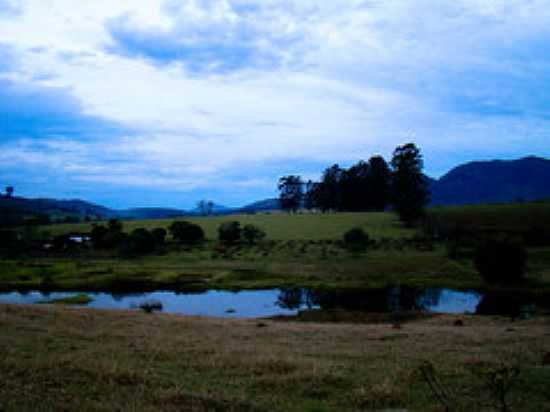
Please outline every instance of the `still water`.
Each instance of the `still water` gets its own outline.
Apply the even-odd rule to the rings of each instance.
[[[213,290],[201,293],[186,293],[166,291],[116,294],[108,293],[86,293],[92,300],[86,307],[101,309],[115,309],[122,310],[135,309],[145,302],[161,302],[162,312],[204,316],[240,318],[257,318],[281,315],[294,315],[305,309],[343,309],[382,313],[387,312],[416,310],[435,313],[482,313],[488,297],[480,292],[436,288],[424,289],[396,288],[380,289],[344,291],[319,291],[307,289],[276,289],[234,292],[218,290]],[[32,304],[75,296],[78,292],[49,292],[32,291],[0,293],[0,302],[15,304]],[[498,314],[513,314],[505,311],[519,311],[519,308],[511,308],[504,304]],[[496,305],[490,304],[489,310]]]

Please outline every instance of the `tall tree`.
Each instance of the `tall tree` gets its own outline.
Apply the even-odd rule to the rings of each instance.
[[[410,225],[423,215],[425,207],[429,201],[429,193],[428,182],[422,172],[423,168],[423,159],[419,149],[415,144],[409,143],[395,149],[391,163],[392,169],[392,195],[394,207],[400,218],[405,224]]]
[[[309,180],[306,184],[306,188],[304,196],[304,208],[308,210],[319,208],[318,196],[319,192],[319,183]]]
[[[366,210],[370,210],[381,211],[385,210],[390,202],[391,171],[387,163],[383,157],[379,156],[373,156],[368,163],[368,171],[366,180],[367,202]]]
[[[323,212],[330,210],[340,210],[342,205],[342,198],[341,183],[344,170],[336,164],[324,170],[322,180],[319,186],[319,206]]]
[[[288,211],[296,212],[300,208],[303,198],[303,184],[302,180],[300,176],[291,175],[280,178],[278,186],[280,193],[280,200],[282,209]]]

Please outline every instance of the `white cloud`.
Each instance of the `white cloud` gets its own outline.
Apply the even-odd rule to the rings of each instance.
[[[550,104],[540,89],[550,78],[550,59],[544,47],[550,37],[550,9],[546,0],[365,1],[355,0],[192,0],[153,2],[145,0],[105,1],[27,0],[20,15],[1,21],[0,38],[19,57],[17,67],[4,77],[17,81],[64,88],[81,101],[85,113],[121,123],[136,132],[112,138],[109,149],[125,160],[119,171],[104,164],[110,153],[86,142],[76,165],[65,151],[30,154],[31,148],[25,148],[26,160],[48,158],[67,172],[89,181],[110,180],[125,184],[160,185],[160,181],[184,183],[191,187],[210,187],[209,179],[231,174],[244,164],[287,162],[294,169],[295,161],[352,161],[377,152],[387,155],[395,145],[414,137],[435,165],[431,170],[440,172],[468,154],[472,157],[482,156],[548,152],[547,134]],[[112,27],[123,29],[135,48],[148,41],[169,43],[168,55],[159,56],[149,51],[118,53]],[[202,58],[200,70],[192,66],[194,57]],[[228,58],[231,70],[217,71]],[[241,185],[254,187],[262,176]],[[249,60],[236,63],[235,57]]]

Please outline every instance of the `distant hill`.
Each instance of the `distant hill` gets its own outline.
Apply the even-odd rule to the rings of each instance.
[[[550,160],[537,157],[527,157],[522,159],[509,161],[496,160],[492,161],[471,162],[457,167],[436,181],[431,181],[432,205],[457,205],[491,203],[501,203],[522,200],[529,201],[545,199],[550,199]]]
[[[538,157],[527,157],[522,159],[509,161],[497,160],[472,162],[456,167],[438,180],[428,178],[432,194],[432,205],[458,205],[492,203],[503,203],[521,200],[528,201],[550,199],[550,160]],[[167,219],[202,214],[198,208],[188,211],[171,208],[136,208],[124,210],[116,210],[80,200],[30,199],[15,197],[9,198],[0,196],[0,214],[6,216],[10,214],[47,215],[55,220],[70,217],[101,219],[119,218],[124,219]],[[214,203],[214,214],[219,215],[264,212],[282,209],[278,198],[272,198],[255,202],[240,208],[231,208]]]
[[[238,208],[239,212],[249,212],[247,213],[256,212],[269,211],[276,210],[280,210],[281,208],[280,200],[276,198],[271,199],[267,199],[255,202],[245,206],[239,209]]]
[[[81,200],[30,199],[18,197],[8,198],[0,196],[0,211],[15,211],[21,214],[36,215],[36,214],[47,215],[54,219],[61,219],[68,216],[83,219],[87,217],[94,219],[109,219],[113,218],[128,219],[167,219],[182,216],[188,213],[183,210],[164,208],[136,208],[124,210],[115,210]]]
[[[0,210],[15,210],[22,213],[35,214],[42,214],[52,216],[75,216],[83,218],[87,216],[95,218],[112,218],[117,216],[117,211],[98,205],[80,200],[65,200],[43,199],[29,199],[18,197],[7,198],[5,197],[0,197]]]
[[[169,219],[184,216],[190,214],[183,210],[178,209],[162,208],[135,208],[131,209],[116,211],[117,217],[123,219],[143,220],[152,219]]]

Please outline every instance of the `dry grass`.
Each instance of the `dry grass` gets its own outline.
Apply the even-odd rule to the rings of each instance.
[[[332,324],[195,318],[161,314],[149,315],[137,312],[115,312],[57,307],[24,307],[0,305],[0,410],[121,410],[211,411],[226,410],[300,411],[349,411],[407,407],[411,410],[440,410],[415,372],[423,361],[432,361],[441,373],[442,378],[458,390],[479,385],[468,371],[472,366],[487,365],[510,359],[512,354],[522,356],[522,375],[514,396],[517,410],[543,410],[550,401],[548,390],[550,367],[542,365],[550,343],[550,318],[515,323],[499,318],[465,317],[463,327],[454,326],[455,316],[441,316],[405,324],[398,330],[390,324]]]

